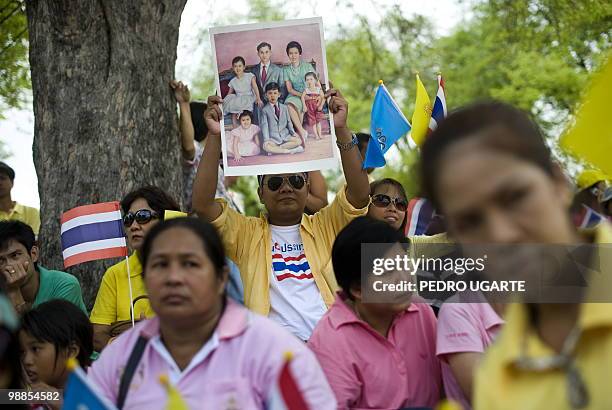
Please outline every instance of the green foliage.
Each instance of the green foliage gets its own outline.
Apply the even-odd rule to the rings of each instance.
[[[515,105],[531,113],[544,131],[559,161],[569,170],[576,165],[556,148],[558,138],[573,113],[592,72],[603,62],[610,49],[612,34],[612,3],[608,0],[482,0],[472,2],[470,18],[460,23],[450,34],[442,36],[436,34],[430,21],[425,17],[417,15],[405,16],[406,7],[398,0],[395,6],[385,9],[381,7],[382,17],[378,22],[360,13],[359,8],[348,0],[341,2],[354,15],[352,24],[326,28],[327,34],[326,45],[329,76],[335,88],[340,89],[349,102],[351,129],[368,132],[371,104],[379,79],[383,80],[409,120],[414,107],[415,87],[414,71],[418,71],[433,103],[437,89],[436,72],[441,71],[446,81],[448,110],[482,99],[499,99]],[[416,166],[419,151],[410,149],[404,141],[400,141],[396,152],[385,167],[376,171],[374,177],[391,177],[401,181],[410,195],[418,193]],[[285,19],[297,5],[273,0],[255,0],[250,3],[250,11],[241,19],[253,22]],[[335,191],[342,180],[340,172],[336,170],[325,174],[331,191]],[[252,184],[240,184],[240,192],[252,198]],[[205,85],[207,89],[212,89],[212,77]],[[258,201],[248,201],[256,205],[259,210]]]
[[[257,192],[258,184],[256,176],[250,176],[238,178],[236,182],[230,189],[241,194],[244,202],[244,214],[251,216],[258,216],[264,208],[259,199]]]
[[[24,90],[32,88],[29,75],[28,48],[27,20],[25,12],[25,2],[13,0],[0,0],[0,118],[2,118],[2,112],[7,109],[20,107],[24,101]]]

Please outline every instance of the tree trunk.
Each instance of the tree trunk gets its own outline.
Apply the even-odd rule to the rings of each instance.
[[[60,236],[60,217],[64,211],[80,205],[119,200],[128,192],[143,184],[153,184],[163,188],[179,201],[182,188],[176,105],[168,83],[173,78],[180,19],[186,0],[26,0],[30,43],[30,57],[35,125],[33,151],[39,186],[42,225],[39,238],[43,266],[62,270],[63,264]],[[92,307],[104,269],[119,260],[84,263],[68,270],[80,279],[86,306]]]

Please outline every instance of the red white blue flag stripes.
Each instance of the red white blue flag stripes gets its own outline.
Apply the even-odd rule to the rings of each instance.
[[[94,260],[127,256],[128,252],[122,224],[122,219],[119,202],[102,203],[82,206],[74,208],[64,213],[61,218],[61,240],[65,268],[81,263]]]
[[[446,101],[445,94],[445,85],[443,77],[440,75],[438,75],[438,89],[431,116],[429,126],[429,130],[430,132],[436,129],[438,125],[447,115]]]
[[[415,197],[409,200],[405,218],[406,218],[405,231],[405,236],[425,235],[427,228],[433,217],[434,213],[433,205],[427,199]]]

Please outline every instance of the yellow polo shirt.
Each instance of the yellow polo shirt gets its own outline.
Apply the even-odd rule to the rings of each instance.
[[[515,364],[525,351],[530,358],[547,357],[556,355],[552,349],[543,343],[530,327],[527,309],[524,304],[513,304],[508,307],[505,326],[495,344],[490,347],[476,375],[474,399],[474,409],[553,409],[558,410],[571,408],[568,398],[567,375],[563,370],[533,371],[518,369]],[[589,405],[584,409],[612,409],[612,303],[583,303],[580,309],[578,324],[582,333],[577,343],[574,354],[575,363],[583,379],[590,397]],[[612,298],[612,261],[610,255],[612,251],[608,246],[606,251],[599,254],[600,264],[603,271],[594,280],[597,284],[591,283],[589,290],[591,297],[599,293],[593,300],[605,300],[601,295],[607,292],[608,298]],[[609,224],[603,224],[594,230],[596,244],[612,244],[612,229]]]
[[[0,220],[18,220],[27,224],[33,229],[35,235],[38,235],[40,227],[40,219],[39,210],[35,208],[26,206],[15,202],[15,205],[11,211],[9,212],[0,211]]]
[[[129,289],[127,275],[127,262],[124,260],[119,263],[109,267],[103,276],[94,306],[90,315],[90,320],[93,324],[110,325],[116,322],[131,320]],[[136,251],[128,258],[130,270],[130,279],[132,287],[132,292],[133,300],[147,295],[142,275],[142,267]],[[139,319],[142,313],[147,318],[153,317],[154,313],[149,303],[148,298],[142,298],[135,302],[134,307],[135,319]]]
[[[228,257],[238,265],[243,283],[245,306],[258,313],[267,316],[270,310],[269,283],[270,271],[272,267],[271,232],[267,217],[247,217],[228,207],[224,199],[215,199],[222,207],[222,214],[212,223],[220,234]],[[307,259],[316,284],[328,308],[334,301],[334,295],[338,288],[331,262],[331,249],[337,234],[353,219],[367,214],[368,207],[357,209],[350,204],[346,197],[346,187],[344,185],[332,203],[315,214],[302,216],[300,231]]]

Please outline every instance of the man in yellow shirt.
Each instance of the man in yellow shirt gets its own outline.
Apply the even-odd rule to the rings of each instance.
[[[36,236],[38,235],[40,227],[40,219],[39,212],[37,209],[20,204],[12,200],[11,193],[14,183],[15,173],[13,169],[4,162],[0,162],[0,220],[19,220],[29,225],[33,230]]]
[[[221,98],[210,96],[205,117],[209,131],[208,140],[194,184],[192,202],[193,209],[201,217],[211,222],[220,232],[227,254],[239,267],[244,287],[245,305],[256,312],[268,316],[302,340],[308,340],[315,325],[334,300],[334,293],[338,288],[331,266],[331,249],[337,233],[353,219],[366,214],[369,201],[369,187],[367,174],[362,168],[362,159],[357,147],[357,139],[347,127],[348,104],[337,90],[329,90],[327,97],[331,98],[329,106],[333,116],[337,140],[347,185],[341,189],[332,203],[312,216],[304,214],[308,188],[308,177],[306,172],[259,176],[258,194],[268,213],[260,218],[243,216],[230,209],[223,200],[215,200],[215,182],[217,178],[217,164],[221,149],[219,121],[223,118],[220,108]]]

